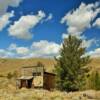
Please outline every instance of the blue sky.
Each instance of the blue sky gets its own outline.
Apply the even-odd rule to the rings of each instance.
[[[64,38],[65,38],[70,34],[77,36],[79,38],[83,39],[83,46],[88,48],[87,49],[87,54],[92,56],[93,57],[100,57],[100,1],[98,0],[16,0],[18,1],[12,0],[0,0],[0,57],[7,58],[5,57],[16,58],[20,58],[41,57],[52,57],[59,54],[59,49]]]

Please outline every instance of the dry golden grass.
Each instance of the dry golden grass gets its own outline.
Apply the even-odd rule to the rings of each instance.
[[[54,68],[54,66],[56,63],[54,59],[50,59],[40,58],[32,58],[30,59],[0,59],[0,74],[5,74],[9,72],[12,72],[16,70],[20,70],[21,67],[26,66],[35,66],[38,62],[42,62],[44,64],[46,71],[52,72],[52,71]],[[100,58],[95,58],[93,59],[92,59],[89,65],[90,66],[91,66],[93,70],[94,70],[98,69],[96,70],[100,69]]]
[[[91,61],[89,65],[90,66],[94,69],[96,70],[100,70],[100,58],[93,58],[95,59],[91,59]]]
[[[16,89],[16,86],[14,82],[15,82],[14,79],[8,80],[10,79],[4,78],[0,78],[0,100],[100,100],[100,91],[91,90],[76,92],[70,92],[68,93],[63,91],[63,92],[55,90],[53,91],[49,91],[41,89],[37,90],[39,89],[28,89],[24,88],[20,89]]]
[[[35,66],[38,62],[42,62],[44,64],[46,71],[47,71],[51,72],[54,67],[55,61],[53,59],[49,59],[37,58],[34,58],[30,59],[0,59],[0,74],[4,74],[10,72],[12,72],[16,70],[20,70],[20,68],[27,66]]]

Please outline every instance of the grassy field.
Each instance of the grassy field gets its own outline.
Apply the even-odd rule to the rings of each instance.
[[[15,83],[13,82],[15,82],[14,79],[8,80],[10,79],[4,78],[0,78],[0,100],[100,100],[100,91],[90,90],[85,91],[73,92],[64,92],[63,90],[63,92],[55,90],[53,91],[49,91],[41,89],[33,89],[35,88],[28,89],[24,88],[20,89],[16,89]]]

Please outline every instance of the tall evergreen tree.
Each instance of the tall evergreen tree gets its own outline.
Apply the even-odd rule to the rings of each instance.
[[[82,40],[74,36],[69,35],[69,37],[64,40],[62,48],[60,51],[60,57],[58,58],[56,58],[57,64],[55,67],[57,69],[55,70],[57,75],[57,87],[61,90],[70,91],[74,91],[79,90],[81,86],[84,82],[84,77],[87,72],[88,72],[88,67],[87,69],[86,64],[88,64],[89,60],[89,56],[84,56],[85,52],[86,52],[86,48],[82,47]]]

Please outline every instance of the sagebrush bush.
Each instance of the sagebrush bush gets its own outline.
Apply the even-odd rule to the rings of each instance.
[[[13,77],[12,73],[10,71],[7,75],[7,78],[10,79]]]

